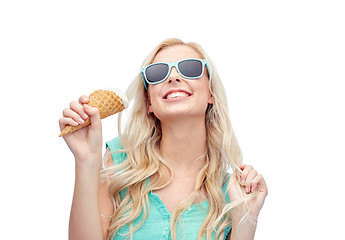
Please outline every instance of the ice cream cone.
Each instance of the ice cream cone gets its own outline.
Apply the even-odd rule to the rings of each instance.
[[[120,112],[125,109],[128,105],[128,101],[125,95],[121,92],[117,90],[113,91],[109,90],[97,90],[91,93],[89,97],[89,101],[88,106],[95,107],[99,109],[101,119],[105,118],[114,114]],[[89,117],[84,123],[77,126],[73,126],[67,125],[61,132],[59,136],[60,137],[64,136],[75,131],[87,126],[91,123]]]

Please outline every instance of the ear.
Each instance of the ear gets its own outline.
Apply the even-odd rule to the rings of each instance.
[[[147,109],[147,112],[152,113],[153,112],[152,108],[152,105],[149,105]]]
[[[209,104],[214,104],[214,98],[212,94],[210,92],[210,95],[208,101]]]
[[[147,111],[148,113],[152,113],[153,112],[151,103],[149,91],[147,91]]]

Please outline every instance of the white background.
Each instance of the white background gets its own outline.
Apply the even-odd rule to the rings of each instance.
[[[345,50],[345,10],[343,1],[294,0],[286,1],[263,0],[227,1],[155,1],[151,0],[139,1],[23,1],[7,0],[0,2],[0,20],[1,140],[0,197],[1,239],[67,239],[68,221],[74,181],[74,160],[63,140],[57,137],[59,133],[58,123],[62,110],[73,100],[96,89],[113,86],[125,91],[129,83],[137,73],[144,58],[159,42],[168,37],[178,37],[185,41],[196,41],[202,45],[215,63],[227,90],[232,123],[243,151],[245,163],[251,164],[264,175],[269,187],[269,193],[259,221],[256,239],[344,239],[344,206],[345,116],[344,112]],[[109,140],[116,136],[116,116],[103,120],[104,139]]]

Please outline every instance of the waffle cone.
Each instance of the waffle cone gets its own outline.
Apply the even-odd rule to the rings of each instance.
[[[91,93],[89,97],[89,101],[88,106],[95,107],[99,109],[100,117],[102,119],[124,110],[128,105],[128,101],[125,95],[119,91],[103,90],[97,90]],[[90,118],[87,118],[84,123],[77,126],[73,126],[67,125],[60,133],[59,137],[61,137],[78,130],[87,126],[91,124]]]

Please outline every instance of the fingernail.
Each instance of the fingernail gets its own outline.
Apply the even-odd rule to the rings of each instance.
[[[78,126],[80,124],[78,122],[74,121],[72,123],[73,126]]]
[[[241,183],[244,184],[245,182],[244,178],[243,180],[242,178]]]
[[[81,124],[83,124],[85,121],[81,118],[80,117],[77,121]]]
[[[82,117],[86,120],[89,116],[85,113],[81,115],[83,116]]]

